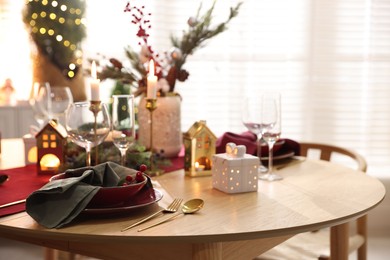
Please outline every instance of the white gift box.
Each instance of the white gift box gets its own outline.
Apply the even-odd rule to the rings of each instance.
[[[233,143],[228,143],[226,146],[226,153],[213,155],[212,162],[212,183],[213,187],[226,193],[240,193],[257,191],[258,187],[258,176],[259,158],[245,153],[247,148],[244,146],[237,146]]]

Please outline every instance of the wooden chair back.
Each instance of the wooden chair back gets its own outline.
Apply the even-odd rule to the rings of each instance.
[[[319,159],[329,161],[331,161],[333,155],[339,155],[348,156],[356,162],[357,170],[361,171],[365,173],[367,170],[367,163],[363,156],[351,150],[344,148],[332,145],[318,143],[302,142],[300,144],[300,155],[306,157],[309,155],[310,151],[314,150],[319,153]],[[366,260],[367,256],[367,215],[361,217],[356,220],[356,231],[358,238],[354,241],[361,241],[356,243],[351,242],[353,238],[350,238],[350,245],[349,252],[357,250],[357,256],[358,260]],[[323,256],[318,259],[328,259],[328,257],[323,257]]]

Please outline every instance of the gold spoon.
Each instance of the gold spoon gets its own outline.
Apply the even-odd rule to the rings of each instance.
[[[204,203],[205,202],[201,199],[191,199],[183,204],[183,206],[181,210],[182,212],[174,215],[161,221],[151,225],[144,228],[139,229],[138,232],[143,231],[166,222],[180,215],[188,214],[192,214],[198,211],[203,207]]]

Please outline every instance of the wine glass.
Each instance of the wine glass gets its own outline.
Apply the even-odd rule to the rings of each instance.
[[[113,95],[112,116],[112,137],[114,145],[120,150],[121,156],[121,165],[125,165],[126,156],[126,152],[135,139],[135,124],[134,101],[134,95]]]
[[[253,95],[245,98],[243,105],[242,112],[242,121],[245,127],[251,132],[257,136],[257,155],[259,158],[260,165],[259,168],[259,174],[264,173],[269,170],[262,164],[261,159],[261,152],[262,134],[261,113],[260,113],[262,105],[261,100],[261,96],[257,95]]]
[[[35,120],[37,121],[38,125],[38,129],[35,129],[35,131],[39,131],[43,126],[46,121],[48,120],[47,112],[47,107],[50,107],[49,103],[51,102],[49,99],[50,88],[50,84],[47,82],[34,82],[31,91],[29,99],[29,103],[33,110]]]
[[[70,88],[66,86],[52,86],[50,89],[51,108],[48,112],[51,119],[55,119],[59,122],[64,118],[65,114],[65,113],[69,107],[73,102],[73,97]]]
[[[260,175],[260,179],[264,180],[273,181],[283,179],[280,175],[275,174],[273,171],[273,148],[276,141],[280,138],[281,132],[281,97],[280,93],[264,93],[262,96],[262,104],[261,115],[262,135],[263,139],[267,142],[269,148],[268,165],[268,171],[266,174]]]
[[[91,157],[90,153],[92,148],[102,143],[109,133],[111,127],[110,116],[106,104],[102,103],[81,102],[77,102],[71,104],[69,109],[66,114],[66,129],[71,140],[78,145],[86,149],[86,165],[91,167]]]

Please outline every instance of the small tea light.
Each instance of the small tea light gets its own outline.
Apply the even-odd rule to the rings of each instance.
[[[40,164],[42,169],[44,170],[57,171],[60,165],[60,161],[58,157],[52,154],[47,154],[41,159]]]
[[[198,171],[204,171],[205,169],[205,165],[200,165],[199,162],[195,162],[195,166],[194,164],[195,168],[195,170]]]

